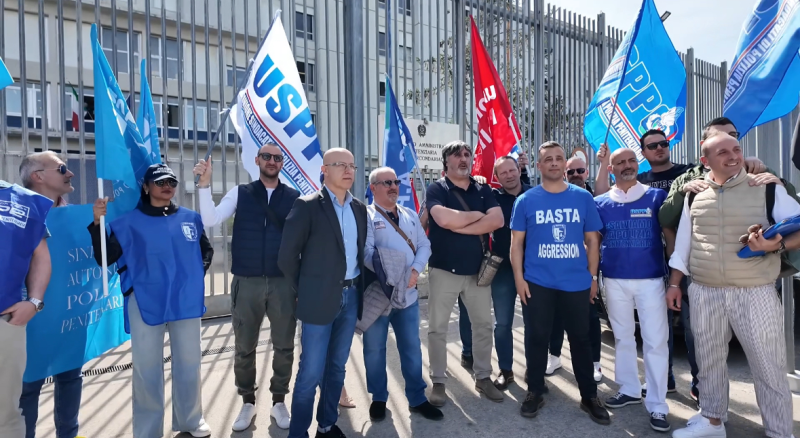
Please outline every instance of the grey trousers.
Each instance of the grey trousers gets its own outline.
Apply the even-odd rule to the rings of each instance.
[[[773,284],[748,288],[719,288],[693,283],[688,288],[692,309],[692,329],[695,339],[695,348],[699,374],[700,405],[704,416],[723,420],[728,410],[728,377],[727,360],[732,332],[736,335],[746,355],[753,376],[757,402],[760,409],[767,436],[774,438],[788,438],[793,435],[792,400],[785,369],[786,355],[783,333],[783,311]]]
[[[8,323],[5,318],[0,318],[0,345],[4,346],[0,357],[0,419],[0,437],[7,438],[24,438],[26,433],[26,428],[19,402],[22,391],[22,380],[26,365],[26,326],[15,326]]]
[[[273,371],[269,389],[272,394],[288,395],[294,355],[294,340],[297,326],[295,314],[296,304],[296,297],[287,280],[281,277],[245,277],[235,276],[232,283],[231,308],[235,337],[235,360],[234,365],[235,383],[241,396],[253,396],[256,390],[256,357],[255,352],[265,314],[270,323],[270,336],[273,349],[272,367]]]

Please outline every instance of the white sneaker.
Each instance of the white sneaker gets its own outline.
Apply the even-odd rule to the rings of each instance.
[[[719,426],[713,426],[707,418],[695,416],[690,419],[686,428],[675,430],[672,435],[673,438],[726,438],[726,432],[724,423]]]
[[[232,429],[237,432],[243,431],[249,428],[256,413],[255,405],[250,403],[245,403],[242,407],[239,414],[233,424]]]
[[[271,408],[270,416],[275,419],[275,421],[278,427],[285,430],[289,429],[290,423],[290,415],[285,403],[277,403]]]
[[[601,382],[603,377],[601,366],[600,367],[600,362],[594,362],[594,373],[593,375],[595,382]]]
[[[201,425],[197,429],[187,432],[191,435],[196,438],[203,438],[211,436],[211,429],[209,425],[204,421],[206,420],[201,420]]]
[[[552,356],[554,355],[549,355],[548,360],[547,368],[545,374],[547,375],[551,375],[557,370],[562,367],[562,365],[560,357]]]

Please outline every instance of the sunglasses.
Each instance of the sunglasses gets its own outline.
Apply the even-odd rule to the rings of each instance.
[[[653,151],[658,149],[659,147],[669,149],[670,143],[668,140],[663,140],[663,141],[651,143],[646,145],[645,147],[649,150]]]
[[[153,183],[158,187],[163,187],[166,185],[170,185],[168,186],[175,189],[178,185],[178,181],[173,179],[166,179],[162,180],[156,181]]]
[[[581,175],[585,173],[587,169],[583,168],[578,168],[576,169],[571,169],[566,172],[568,176],[571,176],[577,172],[577,174]]]
[[[63,164],[59,166],[59,167],[51,169],[42,169],[35,171],[38,172],[50,170],[55,170],[59,172],[60,174],[65,175],[69,171],[66,165]]]
[[[373,184],[380,185],[378,184],[383,185],[388,188],[390,188],[394,183],[394,185],[399,187],[401,183],[401,180],[397,179],[399,180],[392,180],[378,181]]]
[[[268,161],[272,160],[276,163],[279,163],[283,161],[283,157],[282,155],[266,153],[262,153],[258,155],[261,160]]]

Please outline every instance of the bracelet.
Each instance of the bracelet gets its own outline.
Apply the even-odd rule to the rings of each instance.
[[[676,288],[680,289],[680,286],[676,285],[669,285],[668,288]]]

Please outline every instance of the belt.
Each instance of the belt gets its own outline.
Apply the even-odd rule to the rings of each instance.
[[[345,280],[339,283],[341,284],[343,289],[346,288],[348,288],[354,286],[357,282],[359,277],[355,277],[355,278],[347,280]]]

